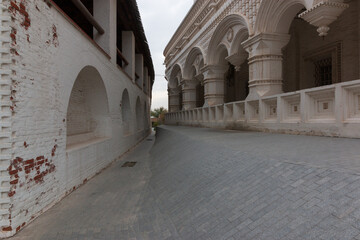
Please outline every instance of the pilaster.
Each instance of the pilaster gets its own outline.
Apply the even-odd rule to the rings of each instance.
[[[135,37],[132,31],[123,31],[122,34],[122,53],[129,63],[128,65],[124,67],[125,72],[129,75],[133,82],[134,80],[135,82]]]
[[[116,64],[117,54],[116,37],[117,39],[117,28],[116,24],[117,20],[117,13],[116,8],[117,0],[94,0],[94,17],[99,23],[101,25],[105,32],[104,34],[100,34],[96,31],[94,31],[94,40],[110,55],[112,63]]]

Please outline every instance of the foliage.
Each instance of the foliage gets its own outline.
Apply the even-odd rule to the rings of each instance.
[[[162,107],[158,108],[155,108],[155,109],[151,111],[151,116],[157,118],[158,118],[162,115],[166,114],[168,112],[166,108]]]
[[[158,108],[155,108],[155,109],[151,111],[151,116],[157,118],[156,126],[161,124],[164,123],[165,118],[165,114],[168,112],[166,108],[162,107]]]

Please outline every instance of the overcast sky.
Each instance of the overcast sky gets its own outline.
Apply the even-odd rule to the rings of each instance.
[[[163,64],[164,60],[163,52],[170,39],[190,9],[194,1],[195,0],[137,0],[141,16],[147,39],[149,43],[155,70],[156,77],[154,87],[153,85],[152,105],[152,109],[157,108],[162,106],[168,108],[167,82],[164,77],[165,67]]]

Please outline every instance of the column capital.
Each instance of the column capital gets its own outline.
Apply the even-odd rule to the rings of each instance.
[[[282,48],[284,48],[288,43],[290,39],[290,35],[288,34],[268,33],[261,33],[256,35],[242,43],[243,48],[249,53],[249,58],[256,56],[260,56],[277,55],[282,56]]]
[[[311,8],[304,12],[299,15],[299,17],[310,23],[312,25],[318,27],[317,32],[318,30],[319,36],[324,37],[328,35],[328,31],[330,30],[329,25],[333,22],[340,16],[343,11],[349,7],[349,5],[338,1],[338,0],[322,0]]]

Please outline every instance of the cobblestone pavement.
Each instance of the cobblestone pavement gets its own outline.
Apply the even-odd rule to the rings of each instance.
[[[360,140],[231,131],[195,128],[166,126],[159,129],[156,141],[145,141],[136,149],[122,160],[116,163],[41,216],[12,239],[153,239],[211,239],[215,240],[224,239],[232,240],[237,239],[327,239],[360,239]],[[134,168],[119,168],[125,160],[138,162]]]

